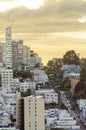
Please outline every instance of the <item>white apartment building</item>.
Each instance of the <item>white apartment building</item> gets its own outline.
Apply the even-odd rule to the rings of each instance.
[[[20,83],[19,78],[13,78],[13,90],[14,92],[18,89],[20,88]]]
[[[31,81],[32,82],[28,82],[24,81],[26,82],[20,82],[20,90],[21,92],[25,92],[29,89],[33,90],[32,91],[36,89],[36,83]]]
[[[59,118],[55,116],[55,117],[50,116],[52,117],[47,117],[46,120],[46,125],[47,127],[51,127],[53,124],[53,122],[56,122],[54,121],[58,119]]]
[[[80,110],[83,110],[84,107],[85,109],[86,105],[86,99],[79,99],[81,100],[77,100],[77,103]]]
[[[30,47],[27,47],[25,44],[23,47],[23,64],[27,65],[31,64],[29,63],[30,61]]]
[[[70,113],[66,110],[59,110],[57,111],[59,120],[73,120],[73,118]]]
[[[58,126],[72,126],[76,125],[77,121],[75,120],[57,120],[56,123]]]
[[[1,74],[1,79],[2,85],[1,83],[2,88],[8,88],[9,89],[13,87],[13,70],[11,69],[2,69]]]
[[[36,95],[45,95],[47,93],[55,93],[55,90],[53,89],[38,89],[40,90],[36,90]]]
[[[33,69],[36,64],[39,64],[41,66],[42,65],[42,61],[41,57],[39,57],[37,53],[34,53],[34,51],[30,51],[30,68]]]
[[[11,36],[11,27],[7,27],[9,28],[6,28],[6,39],[5,50],[5,54],[4,63],[6,68],[12,68],[12,49]]]
[[[5,43],[0,42],[0,64],[3,63],[4,51],[4,49]]]
[[[6,126],[6,127],[11,123],[10,116],[10,115],[5,112],[1,115],[0,116],[0,127]]]
[[[17,110],[16,108],[18,114],[17,117],[17,126],[19,126],[19,129],[22,130],[45,130],[45,120],[44,105],[44,100],[42,96],[29,96],[22,99],[22,97],[21,99],[18,93],[17,94]],[[18,96],[19,98],[21,100],[18,100]],[[19,114],[20,118],[18,118],[18,116]]]
[[[19,83],[19,87],[21,92],[25,92],[29,89],[31,89],[33,92],[36,88],[36,83],[33,81],[24,81],[26,82],[21,82]]]
[[[46,126],[53,128],[57,128],[70,129],[70,128],[75,129],[80,129],[80,127],[81,126],[77,125],[77,121],[74,119],[73,118],[68,111],[64,110],[56,109],[49,109],[48,111],[47,109],[46,122]]]
[[[14,107],[16,104],[16,94],[14,93],[3,93],[3,98],[5,103],[8,104],[12,105],[12,103]]]
[[[33,81],[29,81],[28,84],[29,89],[34,90],[36,90],[36,83]]]
[[[0,110],[1,110],[4,102],[3,99],[4,98],[0,96]]]
[[[2,127],[4,128],[0,128],[0,130],[20,130],[15,128],[16,127]]]
[[[28,86],[28,82],[21,82],[20,85],[20,91],[22,92],[26,92],[27,91],[29,87]]]
[[[12,65],[14,70],[15,70],[19,69],[20,65],[21,67],[23,63],[23,40],[19,40],[15,41],[16,40],[12,41],[12,54],[13,64]]]
[[[34,81],[37,83],[41,83],[45,84],[45,82],[49,82],[48,76],[45,72],[44,70],[34,69],[34,73],[33,71],[34,75]]]
[[[82,111],[82,117],[85,118],[86,118],[86,106],[85,106]]]
[[[54,89],[40,89],[35,91],[36,95],[40,95],[44,96],[45,102],[46,104],[53,103],[54,103],[58,104],[58,95],[55,91]]]
[[[6,114],[7,113],[11,115],[14,115],[16,111],[15,112],[15,107],[9,104],[8,103],[5,107]],[[16,106],[16,105],[15,104],[15,106]]]
[[[37,65],[37,63],[41,64],[42,62],[42,58],[38,56],[35,56],[35,61]]]
[[[44,97],[45,99],[45,103],[47,104],[51,103],[55,103],[58,104],[58,94],[56,93],[45,93]]]

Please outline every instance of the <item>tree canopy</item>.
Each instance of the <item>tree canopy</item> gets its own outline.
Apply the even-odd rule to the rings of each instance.
[[[13,71],[13,77],[15,78],[22,77],[24,79],[28,78],[32,78],[33,74],[29,71]]]
[[[72,64],[79,65],[80,64],[80,60],[78,56],[77,55],[74,50],[69,50],[71,51],[67,51],[65,55],[63,56],[63,60],[64,64]]]
[[[61,82],[63,75],[63,73],[60,68],[61,68],[61,64],[58,60],[57,57],[55,61],[53,59],[48,61],[47,65],[45,69],[46,72],[49,78],[49,81],[54,85],[58,85],[59,83],[60,82]]]
[[[63,82],[62,80],[61,88],[65,91],[69,91],[71,87],[71,83],[68,77],[64,78]]]
[[[78,84],[76,86],[74,96],[75,99],[84,98],[86,98],[86,63],[82,68],[80,74],[80,82],[78,82]]]

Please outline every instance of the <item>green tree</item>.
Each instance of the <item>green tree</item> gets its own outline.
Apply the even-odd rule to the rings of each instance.
[[[61,109],[65,109],[68,110],[67,106],[66,106],[63,104],[61,104]]]
[[[39,62],[38,64],[37,62],[34,67],[35,68],[39,68],[40,66]]]
[[[64,91],[69,91],[71,87],[71,83],[68,77],[64,78],[64,80],[62,81],[62,85],[61,86]]]
[[[79,81],[75,88],[74,99],[75,97],[75,99],[86,98],[86,65],[85,63],[81,70],[80,75],[80,83]]]
[[[80,77],[80,81],[85,83],[86,81],[86,67],[83,67],[81,70]]]
[[[28,78],[32,78],[33,74],[29,71],[25,72],[27,71],[13,71],[13,77],[15,78],[22,77],[24,79]]]
[[[57,58],[54,62],[54,60],[49,60],[46,67],[45,66],[45,70],[48,75],[50,81],[52,85],[58,85],[59,83],[60,82],[61,82],[63,75],[63,73],[60,68],[61,68],[61,64],[58,60]]]
[[[85,83],[80,81],[77,85],[76,85],[74,94],[74,98],[77,99],[84,98],[82,99],[86,98],[86,86],[83,84]]]
[[[65,55],[63,56],[63,60],[64,64],[72,64],[79,65],[80,64],[80,60],[78,56],[77,55],[74,50],[69,50],[71,51],[67,51]]]
[[[50,66],[50,68],[53,64],[53,60],[49,60],[47,64],[47,66]]]

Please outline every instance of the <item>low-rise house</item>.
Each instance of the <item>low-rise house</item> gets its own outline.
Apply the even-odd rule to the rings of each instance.
[[[20,84],[19,78],[13,78],[13,88],[12,88],[14,91],[15,93],[18,88],[19,90]]]

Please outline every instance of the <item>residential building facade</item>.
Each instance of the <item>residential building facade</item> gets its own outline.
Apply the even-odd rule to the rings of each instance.
[[[27,47],[25,44],[23,47],[23,64],[25,65],[29,65],[30,63],[30,47]]]
[[[6,39],[5,50],[5,54],[4,63],[6,68],[12,68],[12,48],[11,35],[11,27],[7,27],[9,28],[6,28]]]
[[[19,119],[18,117],[16,118],[20,120],[17,120],[18,124],[20,130],[45,130],[45,120],[44,105],[44,100],[42,96],[33,96],[35,97],[31,96],[30,96],[23,98],[19,100],[19,109],[16,110],[19,110],[19,117],[20,117]]]
[[[14,70],[17,70],[19,66],[22,66],[23,62],[23,40],[14,41],[16,40],[12,41],[12,57],[13,61],[12,64]]]
[[[11,69],[2,69],[1,73],[1,77],[2,85],[1,83],[2,88],[8,88],[9,89],[13,87],[13,70]]]

